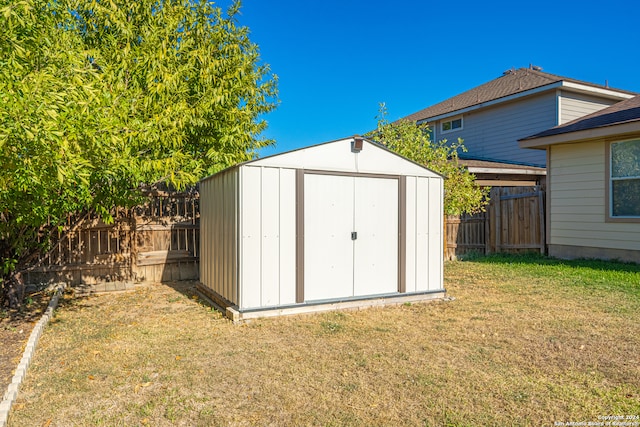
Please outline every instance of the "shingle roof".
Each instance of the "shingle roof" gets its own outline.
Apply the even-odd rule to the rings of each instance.
[[[564,81],[589,86],[596,88],[613,90],[624,93],[631,94],[635,93],[577,80],[559,76],[528,68],[507,70],[503,75],[495,79],[456,96],[405,117],[405,119],[412,121],[418,121],[449,113],[519,93]]]
[[[617,103],[611,106],[586,116],[522,139],[526,140],[578,131],[603,127],[632,122],[640,121],[640,95]]]

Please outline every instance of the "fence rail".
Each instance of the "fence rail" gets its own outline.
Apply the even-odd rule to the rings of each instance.
[[[521,252],[534,251],[545,252],[545,218],[544,191],[540,186],[534,187],[493,187],[490,194],[490,202],[485,212],[473,215],[451,216],[446,217],[446,259],[454,259],[459,256],[473,251],[486,254],[500,252]]]
[[[172,280],[198,279],[199,238],[199,194],[194,192],[159,192],[149,193],[145,203],[131,209],[120,209],[112,213],[115,222],[106,225],[97,215],[87,215],[81,218],[69,216],[65,225],[55,232],[49,252],[25,273],[27,283],[62,281],[76,285],[82,284],[87,285],[104,284],[105,288],[110,290],[119,284],[127,283]]]

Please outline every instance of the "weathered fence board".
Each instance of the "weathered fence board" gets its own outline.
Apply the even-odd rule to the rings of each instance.
[[[491,190],[490,197],[490,202],[485,212],[474,215],[448,216],[446,222],[446,235],[447,241],[445,259],[454,259],[458,256],[471,252],[487,253],[504,252],[521,252],[534,251],[545,252],[545,219],[544,190],[539,187],[496,187]]]
[[[91,285],[102,284],[103,290],[114,290],[140,282],[193,279],[198,279],[199,235],[199,197],[196,191],[186,192],[155,192],[149,194],[146,203],[132,209],[113,212],[114,224],[106,224],[95,215],[89,215],[80,219],[69,217],[65,226],[60,228],[51,243],[51,250],[25,273],[27,283],[36,283],[62,281],[75,285]]]

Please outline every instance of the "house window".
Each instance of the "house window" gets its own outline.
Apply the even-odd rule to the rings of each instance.
[[[610,144],[610,165],[609,169],[610,187],[610,216],[613,218],[640,218],[640,140],[635,140],[616,142]]]
[[[446,121],[441,122],[441,129],[442,133],[444,133],[460,129],[462,129],[463,126],[462,117],[457,118]]]

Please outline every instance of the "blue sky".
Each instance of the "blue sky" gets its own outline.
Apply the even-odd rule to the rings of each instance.
[[[319,1],[289,0],[243,0],[239,23],[249,28],[251,40],[259,46],[262,62],[267,63],[279,78],[279,107],[265,117],[270,126],[264,135],[277,141],[276,146],[260,151],[263,156],[363,133],[375,128],[379,102],[386,103],[390,121],[405,116],[498,77],[507,69],[539,65],[546,72],[599,84],[607,82],[611,87],[640,92],[640,32],[637,19],[640,11],[640,3],[635,0],[584,1],[443,1],[439,2],[405,0],[387,1],[323,0]]]

